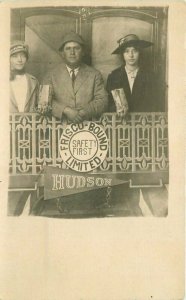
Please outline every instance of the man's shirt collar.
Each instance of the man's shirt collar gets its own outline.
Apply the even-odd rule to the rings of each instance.
[[[76,76],[80,68],[81,67],[74,68],[76,69],[70,68],[67,64],[66,67],[69,73],[70,77],[72,76],[72,69],[74,72],[75,76]]]

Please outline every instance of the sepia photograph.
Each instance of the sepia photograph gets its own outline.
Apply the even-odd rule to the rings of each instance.
[[[116,0],[75,0],[31,0],[3,0],[0,4],[0,58],[1,62],[0,83],[0,98],[2,102],[0,113],[0,216],[0,300],[180,300],[185,298],[185,168],[186,59],[186,35],[185,24],[186,6],[183,0]]]
[[[60,218],[132,217],[167,217],[168,213],[169,164],[168,133],[168,79],[167,38],[168,6],[151,7],[78,6],[46,7],[11,8],[10,69],[10,146],[8,212],[9,216],[29,215]]]

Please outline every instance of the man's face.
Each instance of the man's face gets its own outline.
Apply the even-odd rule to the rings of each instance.
[[[79,66],[82,60],[83,52],[82,46],[79,43],[75,42],[67,42],[64,46],[62,53],[62,55],[64,59],[66,64],[73,68],[75,68]]]
[[[139,50],[134,47],[127,47],[123,53],[123,56],[126,63],[126,65],[131,66],[138,66],[139,56]]]
[[[19,52],[17,53],[16,53],[12,55],[11,54],[10,60],[10,64],[11,70],[16,70],[20,71],[24,69],[27,59],[26,54],[23,52]]]

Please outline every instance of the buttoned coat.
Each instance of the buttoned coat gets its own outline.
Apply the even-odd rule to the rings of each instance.
[[[74,83],[74,88],[72,85],[72,80],[67,69],[65,64],[62,63],[56,68],[49,73],[47,75],[43,80],[43,84],[50,84],[52,91],[52,115],[57,118],[61,119],[64,110],[67,106],[72,108],[76,108],[77,110],[84,109],[86,113],[86,119],[96,118],[100,116],[101,114],[107,110],[107,94],[104,88],[104,85],[102,77],[99,71],[85,64],[81,64]]]
[[[129,112],[154,112],[163,111],[163,104],[159,96],[159,92],[157,80],[154,73],[145,70],[140,68],[134,81],[132,92],[131,92],[127,75],[124,65],[115,70],[108,76],[107,83],[107,90],[109,94],[109,111],[116,111],[115,106],[111,91],[112,90],[120,88],[123,88],[127,99],[129,108]]]
[[[27,88],[27,92],[24,110],[24,112],[34,112],[34,110],[37,104],[38,100],[39,83],[35,77],[27,73],[25,74],[26,76],[28,85]],[[14,113],[19,112],[19,111],[16,99],[12,88],[10,84],[10,100],[9,111],[10,113]]]

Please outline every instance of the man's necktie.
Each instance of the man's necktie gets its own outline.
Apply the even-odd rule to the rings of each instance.
[[[75,73],[73,68],[71,71],[72,87],[73,86],[74,88],[75,77],[76,79]]]

